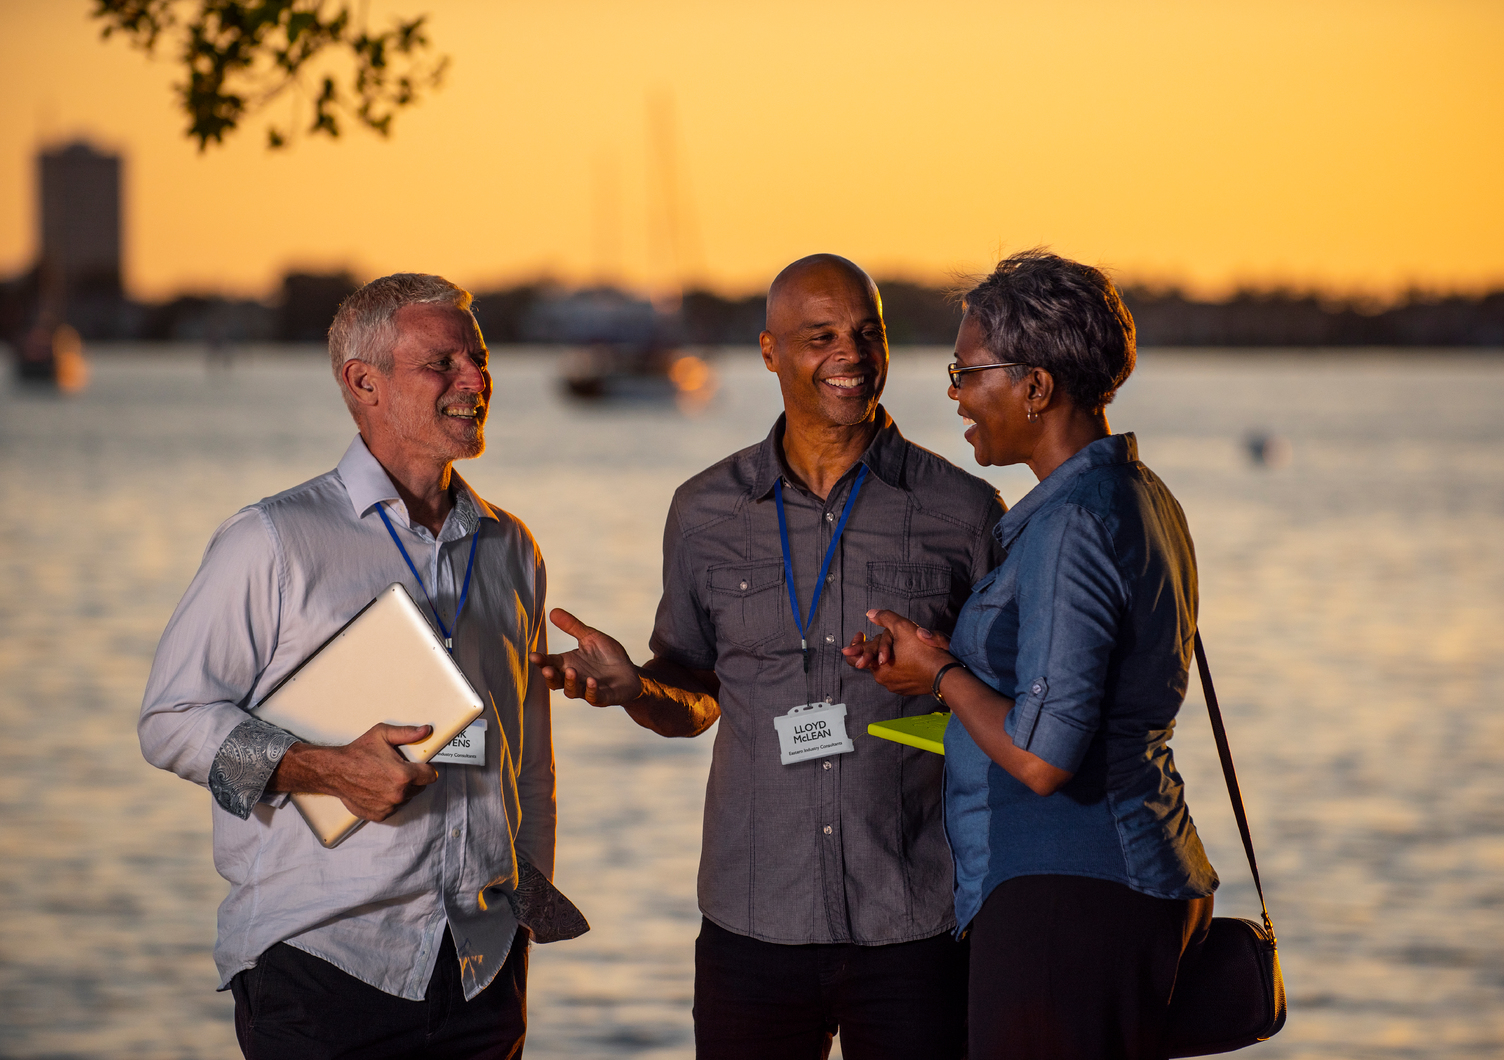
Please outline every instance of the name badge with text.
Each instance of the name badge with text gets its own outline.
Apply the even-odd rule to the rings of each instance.
[[[813,703],[794,707],[785,715],[774,717],[774,723],[780,742],[781,764],[787,765],[797,762],[850,752],[854,749],[852,741],[847,735],[845,726],[846,704]]]
[[[483,716],[478,718],[452,740],[444,749],[429,760],[430,764],[451,764],[484,766],[486,762],[486,720]]]

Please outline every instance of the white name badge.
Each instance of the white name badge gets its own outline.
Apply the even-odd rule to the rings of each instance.
[[[478,718],[459,734],[441,751],[429,760],[430,764],[452,764],[485,766],[486,760],[486,720],[483,716]]]
[[[853,751],[854,746],[845,729],[846,704],[813,703],[794,707],[786,715],[774,717],[774,724],[780,740],[781,763],[785,765]]]

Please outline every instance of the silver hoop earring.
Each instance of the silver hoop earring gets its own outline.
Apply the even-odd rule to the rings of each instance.
[[[1029,423],[1034,423],[1038,422],[1038,413],[1031,407],[1026,407],[1026,418]]]

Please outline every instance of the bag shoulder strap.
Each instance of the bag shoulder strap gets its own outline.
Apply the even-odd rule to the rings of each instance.
[[[1230,799],[1252,875],[1260,900],[1263,923],[1271,943],[1275,942],[1274,930],[1267,909],[1243,801],[1236,775],[1225,728],[1215,692],[1199,629],[1194,637],[1194,651],[1212,729]]]

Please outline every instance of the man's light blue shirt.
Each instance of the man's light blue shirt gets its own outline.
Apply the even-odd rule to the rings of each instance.
[[[452,509],[437,536],[411,519],[388,475],[357,435],[335,470],[244,509],[219,528],[158,646],[138,728],[144,755],[151,763],[211,789],[215,865],[232,886],[220,909],[216,958],[222,986],[278,941],[303,949],[386,993],[421,1001],[431,976],[446,924],[453,934],[468,999],[485,987],[505,962],[518,926],[506,896],[517,884],[519,858],[552,877],[555,833],[555,784],[548,688],[527,653],[546,650],[544,563],[524,524],[483,501],[455,474]],[[488,706],[485,766],[438,765],[438,779],[383,823],[367,823],[333,850],[324,849],[286,796],[266,796],[263,790],[292,737],[247,713],[285,676],[390,583],[401,581],[424,610],[428,604],[376,510],[385,508],[454,639],[454,659]],[[480,533],[465,612],[454,621],[472,534]]]

